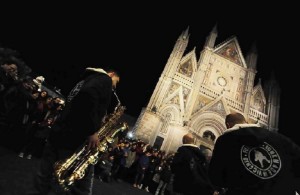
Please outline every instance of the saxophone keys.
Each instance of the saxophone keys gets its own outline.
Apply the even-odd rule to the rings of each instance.
[[[111,144],[114,140],[113,138],[109,137],[108,138],[107,136],[106,141]]]

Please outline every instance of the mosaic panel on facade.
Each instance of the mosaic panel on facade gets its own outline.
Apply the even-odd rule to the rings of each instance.
[[[178,93],[177,95],[173,97],[173,98],[168,101],[169,104],[174,104],[179,105],[180,103],[180,99]]]
[[[218,113],[224,117],[226,116],[226,113],[225,108],[222,101],[221,100],[217,102],[211,106],[208,110],[209,111],[215,112]]]
[[[254,96],[253,107],[258,110],[258,111],[263,112],[264,105],[263,100],[263,99],[262,95],[260,91],[258,91]]]
[[[185,105],[186,103],[186,102],[190,93],[191,90],[185,87],[183,87],[183,98]]]
[[[219,54],[229,60],[237,64],[241,65],[242,63],[241,64],[241,59],[239,55],[238,50],[235,43],[233,42],[230,43],[217,52]]]
[[[177,83],[173,82],[172,83],[171,85],[168,93],[169,95],[174,93],[175,89],[176,90],[181,86]]]
[[[185,63],[181,64],[178,72],[188,77],[191,77],[193,73],[193,70],[192,61],[190,60],[186,61]]]
[[[164,121],[162,127],[161,126],[160,132],[164,134],[167,133],[167,132],[170,122],[172,118],[172,117],[171,113],[167,113],[164,117]]]
[[[192,113],[193,113],[193,114],[197,112],[202,108],[212,101],[212,100],[203,96],[199,96],[196,104],[195,105],[195,106]]]

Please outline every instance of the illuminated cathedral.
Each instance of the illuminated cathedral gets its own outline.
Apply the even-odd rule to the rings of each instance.
[[[167,152],[174,152],[182,143],[182,136],[188,132],[192,132],[196,136],[195,145],[207,147],[212,149],[216,140],[226,129],[224,121],[227,114],[234,112],[238,112],[244,115],[249,123],[258,123],[272,131],[278,131],[280,100],[280,88],[273,75],[263,86],[261,80],[255,83],[257,56],[257,52],[254,44],[245,57],[242,52],[236,37],[232,37],[218,45],[214,45],[218,34],[216,25],[207,37],[203,49],[200,53],[199,59],[197,59],[195,48],[190,51],[186,51],[190,36],[188,29],[182,32],[176,42],[163,71],[157,83],[147,107],[143,109],[135,125],[134,130],[136,137],[158,148]]]

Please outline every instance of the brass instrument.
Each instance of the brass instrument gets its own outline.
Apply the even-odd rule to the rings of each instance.
[[[114,139],[118,133],[128,129],[128,125],[125,122],[121,124],[117,122],[120,118],[126,108],[120,104],[120,102],[115,92],[114,93],[119,103],[116,107],[113,113],[109,115],[105,122],[97,132],[100,142],[97,148],[93,148],[88,150],[86,143],[80,148],[70,157],[65,160],[56,162],[54,166],[54,176],[56,181],[59,185],[64,191],[68,191],[73,184],[78,180],[83,179],[85,172],[89,165],[94,165],[98,162],[99,156],[107,150],[108,144],[113,143]]]

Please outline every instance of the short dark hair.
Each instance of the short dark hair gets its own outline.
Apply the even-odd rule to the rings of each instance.
[[[194,142],[194,136],[190,133],[186,134],[185,134],[182,139],[183,144],[193,144]]]
[[[242,114],[238,113],[230,113],[232,114],[228,114],[225,119],[225,123],[231,124],[233,126],[236,124],[241,124],[246,123],[245,117]]]

